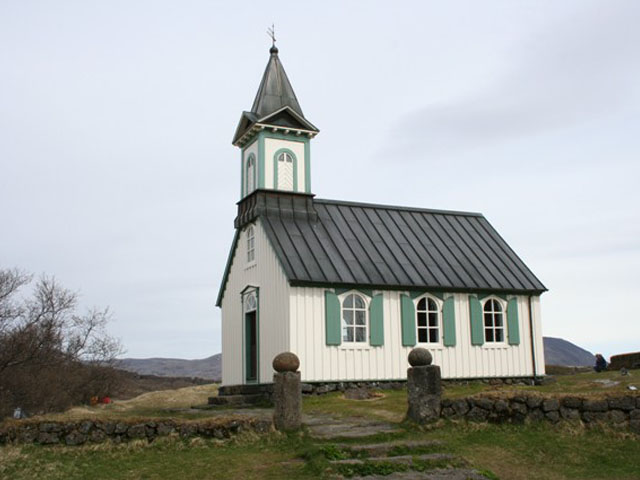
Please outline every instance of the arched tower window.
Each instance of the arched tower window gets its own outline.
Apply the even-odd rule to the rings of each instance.
[[[255,157],[252,153],[247,159],[246,168],[246,190],[247,194],[251,193],[256,187],[256,166]]]
[[[251,224],[247,230],[247,262],[250,263],[255,261],[255,233],[254,228]]]
[[[282,152],[277,155],[277,177],[276,179],[277,183],[276,188],[279,190],[294,190],[294,157],[288,152]]]
[[[483,310],[484,316],[484,324],[485,342],[504,342],[505,338],[504,329],[504,317],[503,308],[500,302],[495,299],[489,299],[484,304]]]

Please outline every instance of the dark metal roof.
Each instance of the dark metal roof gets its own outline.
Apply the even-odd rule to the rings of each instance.
[[[252,106],[251,111],[261,118],[266,116],[286,106],[291,108],[302,117],[304,117],[302,110],[278,56],[278,50],[272,47],[269,60]]]
[[[448,291],[488,291],[542,293],[546,288],[500,236],[482,214],[476,213],[423,209],[328,200],[312,199],[312,205],[317,215],[294,215],[288,210],[290,202],[279,202],[280,208],[265,208],[254,215],[261,218],[267,235],[291,284],[298,285],[364,286],[385,289],[430,289]],[[224,279],[219,302],[224,291]]]

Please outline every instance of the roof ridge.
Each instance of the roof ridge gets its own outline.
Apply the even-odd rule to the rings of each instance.
[[[483,213],[475,212],[469,212],[452,210],[434,209],[393,205],[378,204],[372,203],[337,200],[314,198],[313,203],[317,203],[337,205],[353,206],[367,208],[372,208],[402,211],[409,211],[438,214],[463,216],[484,217]]]

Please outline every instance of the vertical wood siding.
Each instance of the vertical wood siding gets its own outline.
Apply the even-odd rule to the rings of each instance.
[[[400,292],[384,291],[384,345],[379,347],[351,348],[343,346],[327,346],[325,339],[324,288],[291,287],[290,306],[291,321],[290,332],[291,350],[300,357],[302,379],[306,381],[324,381],[406,379],[407,357],[412,347],[402,347],[401,308]],[[456,345],[449,347],[436,347],[418,344],[427,348],[432,352],[435,364],[440,366],[444,378],[507,377],[533,376],[528,303],[528,296],[518,296],[518,318],[521,341],[519,345],[504,345],[497,347],[471,345],[468,294],[454,294]],[[544,373],[544,362],[540,324],[539,297],[534,297],[532,301],[537,370],[538,374]]]
[[[241,293],[248,285],[259,287],[259,337],[258,342],[259,360],[258,383],[272,382],[272,359],[279,353],[289,350],[288,338],[289,332],[287,319],[289,315],[289,286],[283,271],[259,221],[255,225],[255,244],[256,262],[250,266],[247,265],[246,246],[246,229],[240,235],[231,267],[222,303],[222,384],[228,385],[245,383],[244,378],[243,340],[244,336],[244,328]]]
[[[540,296],[536,297],[532,297],[532,315],[534,322],[535,353],[536,357],[536,373],[540,375],[545,373],[544,347],[543,342],[543,337],[541,317]]]

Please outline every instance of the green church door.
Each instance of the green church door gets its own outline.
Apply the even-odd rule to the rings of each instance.
[[[255,310],[245,314],[245,377],[246,383],[257,382],[258,361],[257,328],[257,313]]]

